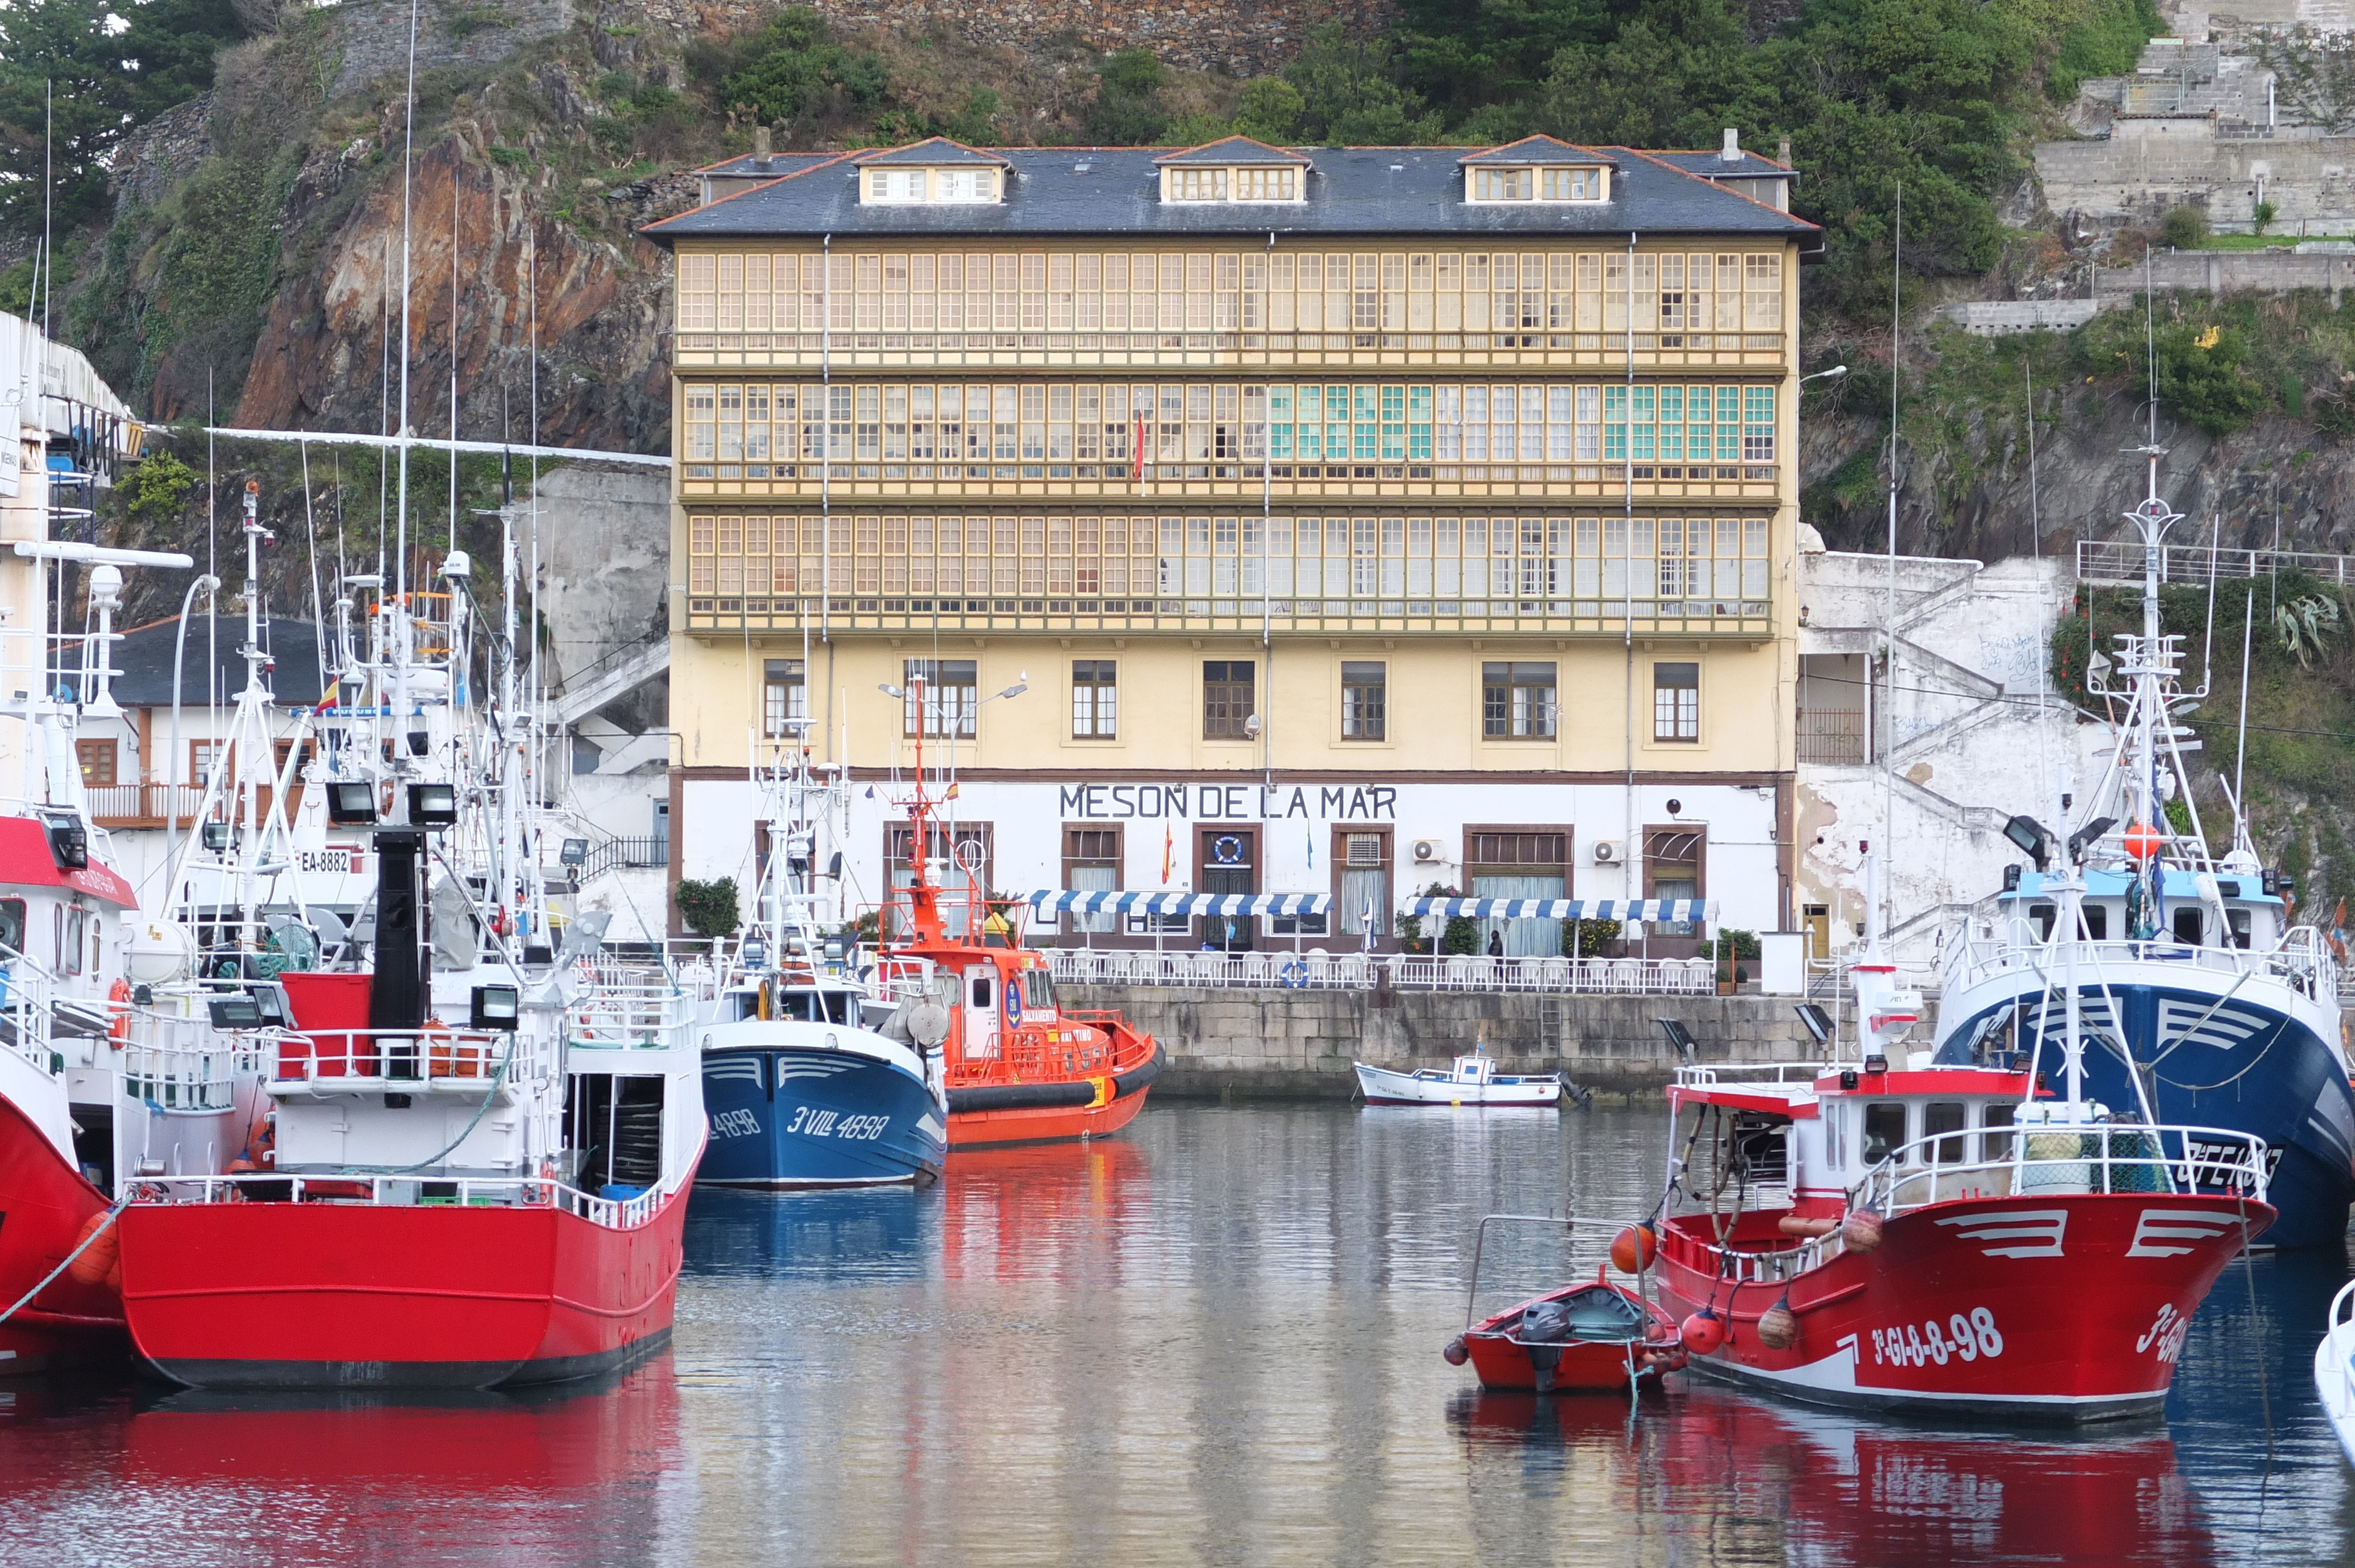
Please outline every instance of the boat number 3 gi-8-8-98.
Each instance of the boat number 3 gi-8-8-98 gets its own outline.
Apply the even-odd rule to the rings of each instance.
[[[1875,1362],[1918,1366],[1929,1361],[1943,1366],[1955,1355],[1965,1361],[1999,1357],[2005,1345],[1989,1309],[1982,1306],[1972,1309],[1967,1317],[1956,1311],[1943,1327],[1934,1319],[1923,1325],[1872,1330]]]
[[[785,1129],[787,1133],[820,1138],[827,1137],[853,1140],[872,1140],[880,1137],[890,1125],[890,1117],[882,1115],[858,1115],[844,1116],[833,1110],[801,1106],[796,1107],[792,1119]]]

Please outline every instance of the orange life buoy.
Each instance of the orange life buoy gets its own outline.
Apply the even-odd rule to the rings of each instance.
[[[112,1012],[107,1031],[112,1048],[120,1050],[127,1044],[130,1030],[130,1006],[133,997],[132,988],[124,978],[117,977],[110,987],[108,998]]]

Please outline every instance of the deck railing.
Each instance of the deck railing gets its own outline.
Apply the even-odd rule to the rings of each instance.
[[[1466,992],[1528,992],[1559,994],[1714,994],[1715,969],[1706,959],[1434,957],[1387,954],[1266,951],[1158,953],[1146,950],[1047,948],[1055,980],[1060,984],[1358,991],[1379,989]]]
[[[397,1085],[405,1089],[478,1091],[512,1066],[518,1051],[517,1035],[507,1032],[441,1029],[271,1031],[278,1047],[274,1081],[281,1084],[332,1082],[337,1089],[357,1091]],[[530,1041],[524,1042],[524,1054],[531,1054]]]
[[[2239,979],[2245,974],[2271,975],[2312,998],[2337,997],[2347,978],[2316,929],[2302,926],[2289,930],[2279,945],[2268,950],[2179,943],[2169,938],[2023,944],[1993,938],[1974,938],[1957,948],[1943,978],[1947,988],[1962,989],[2000,972],[2030,970],[2055,982],[2073,947],[2081,984],[2098,985],[2102,969],[2129,963],[2159,962]]]
[[[623,1199],[594,1195],[554,1178],[511,1177],[439,1177],[427,1173],[290,1173],[270,1174],[141,1177],[135,1184],[133,1202],[185,1204],[253,1202],[321,1202],[391,1207],[552,1207],[607,1229],[632,1230],[646,1223],[666,1196],[664,1187],[654,1186]]]

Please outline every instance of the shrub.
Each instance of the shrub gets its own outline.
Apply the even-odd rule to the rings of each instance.
[[[709,881],[682,879],[676,893],[676,904],[682,919],[697,936],[709,938],[733,935],[740,923],[737,885],[732,878],[720,878]]]
[[[2162,218],[2158,237],[2161,242],[2179,249],[2197,249],[2206,242],[2209,230],[2204,214],[2195,207],[2185,205],[2171,208]]]

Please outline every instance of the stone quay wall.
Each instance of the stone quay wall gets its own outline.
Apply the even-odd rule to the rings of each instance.
[[[2220,294],[2237,291],[2273,292],[2309,290],[2328,292],[2335,299],[2355,285],[2355,254],[2279,250],[2261,251],[2205,250],[2152,255],[2150,283],[2154,289]],[[2145,270],[2138,267],[2099,270],[2094,274],[2096,296],[2106,305],[2119,304],[2144,291]]]
[[[1508,1073],[1564,1072],[1574,1084],[1608,1097],[1650,1097],[1671,1081],[1677,1064],[1657,1020],[1676,1018],[1692,1033],[1701,1064],[1812,1060],[1821,1055],[1799,1024],[1791,998],[1753,996],[1550,996],[1530,993],[1307,991],[1066,985],[1060,994],[1071,1007],[1115,1009],[1159,1040],[1172,1058],[1156,1092],[1184,1097],[1347,1097],[1356,1091],[1353,1061],[1403,1070],[1441,1067],[1481,1040]]]

